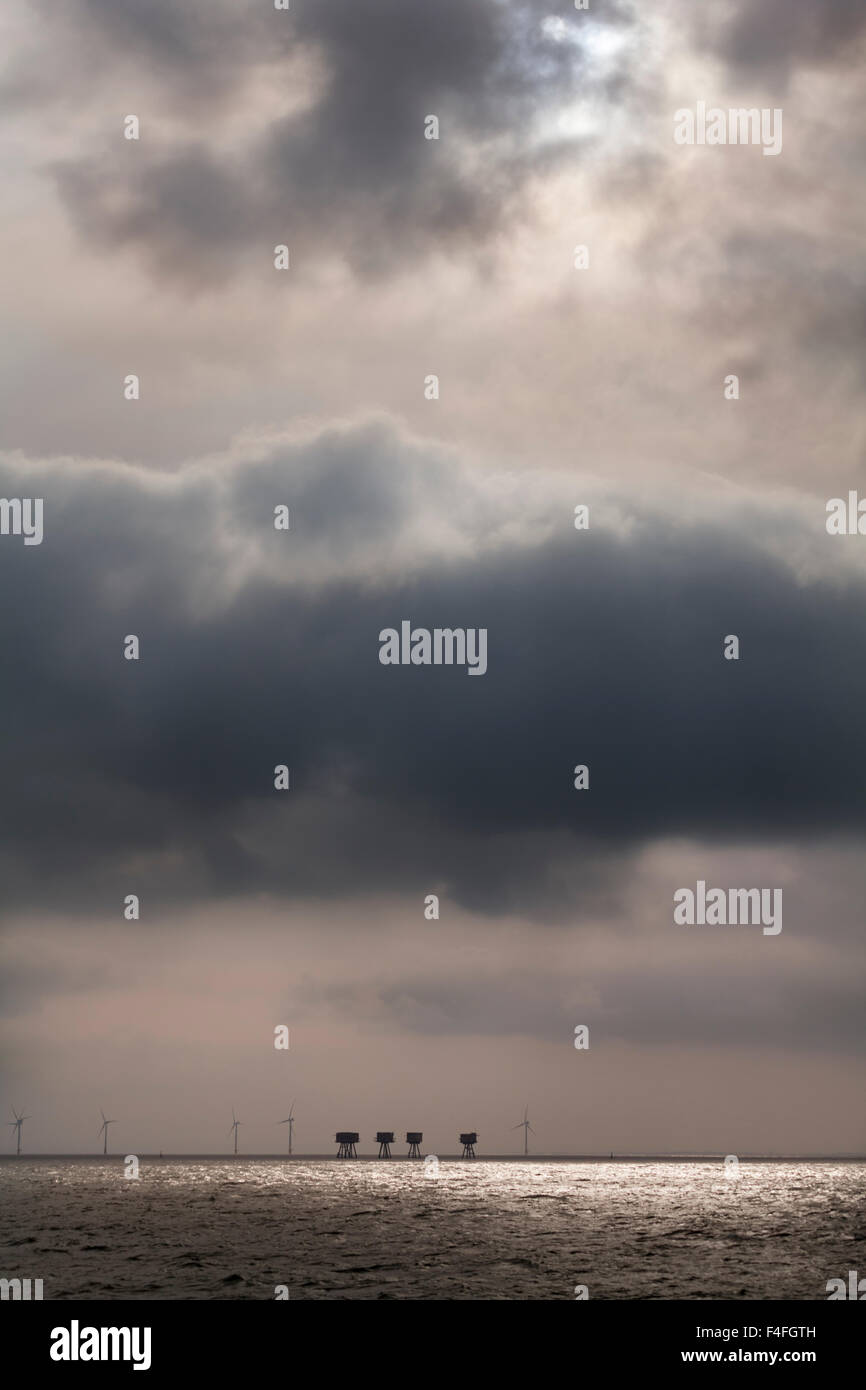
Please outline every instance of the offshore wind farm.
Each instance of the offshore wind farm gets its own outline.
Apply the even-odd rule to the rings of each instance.
[[[866,1159],[849,1156],[815,1158],[710,1154],[532,1155],[529,1141],[538,1137],[527,1102],[516,1125],[504,1114],[486,1153],[478,1131],[437,1125],[435,1152],[424,1130],[367,1128],[331,1131],[337,1151],[297,1152],[307,1108],[293,1099],[282,1116],[229,1107],[224,1153],[149,1153],[125,1142],[135,1131],[135,1117],[101,1114],[102,1153],[27,1154],[22,1143],[24,1121],[39,1125],[39,1107],[12,1108],[10,1152],[0,1156],[0,1191],[7,1220],[0,1241],[0,1263],[14,1261],[25,1247],[51,1299],[332,1299],[336,1298],[559,1299],[591,1286],[593,1298],[767,1298],[808,1300],[820,1297],[827,1278],[847,1258],[850,1236],[866,1199]],[[257,1136],[285,1125],[286,1143],[283,1153],[243,1153],[242,1126]],[[109,1126],[117,1126],[114,1152],[109,1152]],[[806,1188],[812,1200],[805,1209],[797,1195]],[[503,1138],[512,1152],[493,1151]]]
[[[480,1137],[477,1131],[438,1130],[434,1153],[445,1162],[452,1158],[475,1159],[482,1156],[499,1163],[526,1159],[563,1162],[722,1162],[732,1156],[709,1150],[661,1152],[654,1150],[543,1152],[530,1154],[529,1135],[538,1136],[529,1119],[529,1104],[524,1105],[523,1119],[513,1125],[494,1129],[491,1148],[479,1151]],[[366,1142],[360,1130],[337,1130],[333,1138],[336,1151],[323,1148],[297,1150],[293,1132],[298,1120],[293,1099],[287,1116],[269,1123],[287,1126],[287,1149],[282,1153],[264,1148],[243,1152],[239,1135],[244,1123],[231,1106],[231,1123],[227,1131],[227,1158],[321,1160],[332,1158],[380,1159],[387,1161],[424,1159],[422,1130],[405,1130],[405,1152],[391,1148],[398,1143],[396,1131],[368,1128]],[[12,1107],[7,1127],[13,1131],[10,1150],[1,1156],[44,1158],[54,1156],[72,1159],[94,1157],[89,1149],[32,1150],[29,1156],[23,1144],[23,1125],[34,1118]],[[828,1161],[865,1161],[866,1155],[841,1153],[789,1154],[790,1153],[742,1152],[737,1160],[767,1162]],[[146,1158],[176,1159],[213,1158],[219,1156],[219,1148],[197,1150],[165,1147],[158,1150],[127,1143],[126,1150]],[[103,1157],[116,1158],[119,1152],[109,1154],[109,1126],[119,1122],[100,1109],[101,1124],[98,1130]],[[499,1142],[518,1129],[523,1134],[515,1149]],[[257,1134],[264,1134],[268,1121],[261,1117],[252,1117],[258,1121]],[[127,1121],[126,1130],[134,1132],[134,1121]]]
[[[336,1131],[337,1158],[358,1158],[357,1146],[360,1142],[360,1133],[356,1131]],[[394,1131],[376,1130],[377,1158],[390,1160],[393,1156],[391,1146],[396,1142]],[[6,1124],[15,1131],[15,1156],[22,1156],[22,1138],[24,1121],[32,1117],[21,1114],[12,1106],[13,1119]],[[294,1150],[295,1102],[293,1099],[288,1116],[275,1122],[278,1126],[287,1125],[287,1157],[296,1156]],[[232,1120],[227,1135],[232,1145],[232,1156],[240,1156],[240,1131],[243,1124],[232,1106],[231,1110]],[[407,1159],[422,1159],[421,1147],[423,1131],[406,1130],[405,1142],[408,1146]],[[106,1116],[104,1111],[100,1108],[101,1123],[98,1133],[103,1142],[102,1156],[108,1157],[109,1127],[118,1121]],[[478,1136],[461,1133],[459,1139],[464,1157],[475,1157],[474,1147]],[[160,1149],[159,1156],[168,1158],[172,1156]]]

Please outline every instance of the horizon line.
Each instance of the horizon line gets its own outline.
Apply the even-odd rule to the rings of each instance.
[[[587,1153],[490,1153],[478,1155],[473,1159],[463,1159],[459,1152],[428,1155],[440,1158],[452,1158],[469,1163],[487,1160],[537,1161],[542,1160],[571,1160],[590,1161],[637,1160],[702,1161],[724,1159],[731,1155],[716,1151],[674,1151],[656,1152],[626,1151],[621,1153],[611,1152]],[[333,1152],[298,1152],[290,1155],[284,1152],[237,1153],[220,1151],[152,1152],[143,1151],[133,1156],[153,1159],[166,1158],[243,1160],[248,1159],[268,1159],[289,1162],[300,1159],[317,1159],[350,1163],[354,1160],[338,1159]],[[866,1152],[792,1153],[742,1152],[735,1155],[739,1161],[788,1161],[827,1160],[866,1161]],[[11,1152],[0,1154],[2,1160],[77,1158],[124,1159],[128,1154],[84,1151],[52,1151],[28,1154]],[[356,1161],[368,1158],[385,1163],[399,1161],[415,1163],[424,1161],[401,1153],[381,1159],[376,1152],[358,1154]]]

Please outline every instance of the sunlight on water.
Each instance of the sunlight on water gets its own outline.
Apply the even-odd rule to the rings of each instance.
[[[422,1162],[249,1159],[144,1159],[138,1180],[125,1179],[122,1158],[13,1160],[0,1162],[0,1186],[5,1215],[1,1275],[43,1278],[46,1299],[273,1299],[276,1286],[287,1285],[290,1298],[495,1299],[572,1299],[578,1283],[599,1299],[825,1299],[827,1279],[847,1276],[866,1231],[863,1210],[866,1164],[850,1162],[741,1162],[737,1178],[726,1178],[722,1162],[443,1161],[434,1177]]]

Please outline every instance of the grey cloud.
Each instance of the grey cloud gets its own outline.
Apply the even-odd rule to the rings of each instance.
[[[91,965],[82,969],[67,961],[62,964],[9,962],[5,960],[0,981],[0,1008],[5,1018],[30,1014],[36,1007],[49,1003],[59,994],[84,994],[106,983],[110,976],[106,969]]]
[[[793,67],[818,65],[829,62],[856,62],[861,51],[858,43],[866,26],[866,10],[860,0],[739,0],[719,18],[701,16],[701,24],[712,30],[715,48],[727,62],[744,70],[763,71],[783,75]]]
[[[9,900],[95,906],[144,875],[154,898],[259,890],[298,895],[405,888],[438,876],[442,891],[478,910],[559,914],[577,903],[603,914],[616,909],[616,879],[635,848],[662,837],[774,841],[863,830],[865,585],[855,574],[805,582],[764,547],[760,526],[741,511],[725,528],[631,505],[630,535],[598,527],[576,534],[552,503],[547,532],[485,544],[485,525],[500,528],[501,511],[485,511],[469,474],[432,451],[427,477],[424,450],[379,425],[322,436],[220,474],[189,470],[167,481],[124,470],[47,467],[38,478],[45,497],[46,540],[38,549],[3,538],[4,722],[15,733],[2,752],[3,869]],[[377,633],[405,618],[420,626],[487,627],[490,669],[478,680],[454,668],[382,667]],[[477,555],[427,540],[406,552],[406,537],[439,526],[429,500],[447,479],[446,510],[471,517]],[[325,515],[359,547],[345,571],[316,570]],[[292,768],[292,792],[283,798],[272,789],[273,767],[282,761]],[[579,761],[591,765],[591,793],[573,791],[571,768]],[[143,641],[140,664],[122,660],[121,639],[132,631]],[[273,531],[272,505],[292,505],[293,532]],[[740,635],[741,661],[722,660],[723,637]],[[777,548],[786,523],[780,516],[770,537]]]
[[[597,79],[580,43],[559,41],[541,26],[550,8],[539,0],[478,0],[470,6],[458,0],[411,6],[400,0],[382,0],[360,7],[346,0],[322,6],[299,2],[284,25],[246,11],[233,17],[241,42],[236,63],[274,62],[293,48],[322,57],[327,73],[324,91],[313,108],[278,118],[235,159],[202,140],[199,118],[193,136],[156,152],[142,142],[133,168],[118,142],[56,169],[60,192],[81,232],[97,247],[136,247],[158,269],[194,284],[210,283],[263,256],[279,241],[288,241],[300,265],[325,252],[344,261],[359,275],[379,276],[426,254],[469,251],[498,237],[514,215],[531,215],[531,182],[557,162],[580,156],[580,141],[540,136],[539,118],[580,95],[621,101],[626,77]],[[169,74],[180,69],[198,81],[216,52],[222,61],[233,46],[196,36],[170,3],[144,18],[138,8],[88,0],[80,14],[95,27],[96,43],[122,44],[139,40],[144,61],[162,62],[163,51],[170,51]],[[628,24],[630,8],[610,2],[588,16],[567,16],[567,25]],[[423,139],[424,119],[432,113],[442,122],[439,142]]]
[[[847,957],[845,973],[803,962],[738,960],[722,966],[715,954],[702,970],[697,956],[660,965],[585,967],[576,950],[573,967],[558,971],[505,969],[486,975],[463,964],[444,973],[410,974],[380,985],[338,983],[310,991],[311,996],[352,1012],[353,1016],[425,1036],[523,1036],[571,1047],[576,1024],[589,1027],[590,1050],[617,1044],[749,1047],[775,1045],[795,1051],[842,1051],[858,1054],[863,1050],[861,970]]]

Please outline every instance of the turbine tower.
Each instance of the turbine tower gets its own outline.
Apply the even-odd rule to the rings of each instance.
[[[276,1123],[281,1124],[288,1124],[288,1153],[290,1157],[293,1152],[293,1130],[294,1120],[293,1116],[294,1102],[293,1100],[290,1109],[289,1117]]]
[[[233,1123],[229,1132],[230,1136],[233,1132],[234,1138],[234,1154],[238,1154],[238,1130],[241,1122],[236,1119],[234,1109],[232,1108]]]
[[[524,1150],[524,1155],[528,1157],[528,1133],[536,1134],[528,1120],[528,1104],[524,1112],[524,1120],[511,1128],[513,1129],[523,1128],[525,1145]]]
[[[17,1145],[16,1152],[19,1156],[21,1152],[22,1129],[24,1120],[31,1118],[24,1115],[19,1115],[16,1109],[12,1107],[15,1118],[12,1122],[8,1122],[10,1127],[16,1128],[17,1132]]]
[[[103,1123],[99,1132],[104,1138],[104,1147],[103,1151],[104,1155],[107,1155],[108,1126],[116,1120],[106,1118],[102,1109],[100,1112],[102,1116]]]

